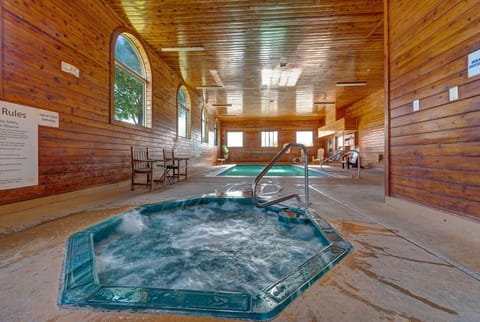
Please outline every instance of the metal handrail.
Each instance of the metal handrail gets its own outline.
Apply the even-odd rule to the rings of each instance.
[[[298,204],[306,208],[309,204],[309,192],[308,169],[308,155],[306,147],[303,144],[291,143],[284,145],[284,146],[267,165],[262,171],[259,175],[257,175],[252,183],[252,192],[251,197],[253,202],[257,207],[261,208],[293,198],[296,198]],[[268,171],[276,162],[283,154],[287,153],[291,147],[298,147],[303,150],[304,166],[304,194],[305,200],[302,205],[302,201],[299,194],[292,194],[280,197],[279,198],[261,203],[257,199],[256,191],[257,185],[264,176]]]
[[[323,170],[323,166],[330,161],[337,158],[342,159],[344,155],[350,152],[358,153],[357,154],[357,179],[361,178],[360,177],[360,168],[361,170],[360,163],[360,154],[359,150],[353,149],[349,150],[339,150],[334,153],[334,155],[330,156],[331,157],[325,159],[321,162],[320,166]],[[341,169],[350,174],[352,178],[354,177],[352,173],[346,169]]]

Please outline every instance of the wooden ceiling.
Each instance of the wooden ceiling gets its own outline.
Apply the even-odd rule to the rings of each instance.
[[[182,76],[186,84],[203,96],[209,107],[215,108],[219,117],[239,119],[252,118],[302,119],[322,118],[327,108],[343,108],[383,87],[383,0],[283,0],[279,1],[225,0],[220,1],[192,0],[145,0],[102,0],[121,16],[126,18],[132,26],[172,69]],[[295,86],[286,86],[278,83],[278,75],[283,75],[291,78],[295,71],[301,72]],[[336,82],[360,82],[366,82],[367,86],[337,87]],[[203,51],[163,51],[175,47],[202,47]],[[269,71],[269,81],[264,80]]]

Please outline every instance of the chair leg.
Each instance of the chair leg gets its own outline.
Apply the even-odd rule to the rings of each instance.
[[[134,176],[135,178],[135,173],[136,172],[132,171],[131,178],[131,191],[134,191],[134,181],[135,183]]]
[[[154,183],[153,177],[153,173],[151,170],[150,174],[147,174],[147,183],[150,183],[150,191],[153,191],[153,181]]]
[[[166,167],[165,170],[165,178],[169,185],[170,184],[174,184],[175,182],[175,169],[173,168]]]

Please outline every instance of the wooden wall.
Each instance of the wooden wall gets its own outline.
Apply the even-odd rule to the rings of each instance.
[[[480,219],[480,76],[467,78],[467,56],[480,48],[480,1],[445,0],[423,1],[389,1],[386,5],[388,19],[387,30],[387,71],[388,79],[386,83],[389,127],[390,136],[388,140],[389,160],[388,166],[390,174],[387,181],[387,192],[391,196],[409,200],[449,212]],[[448,90],[458,85],[459,99],[450,102]],[[420,111],[412,112],[412,101],[418,99],[420,103]]]
[[[345,145],[338,146],[337,141],[339,137],[343,138],[346,134],[357,130],[357,120],[348,116],[346,107],[340,108],[331,107],[326,109],[325,118],[325,124],[318,129],[320,138],[318,140],[319,148],[324,148],[324,159],[333,156],[336,151],[340,149],[345,149]],[[321,133],[332,133],[325,135]],[[333,144],[329,146],[329,141]],[[356,141],[354,145],[358,145]]]
[[[365,167],[383,167],[384,165],[383,161],[379,161],[380,157],[383,160],[385,151],[384,146],[384,136],[385,132],[384,123],[384,93],[383,89],[373,94],[370,95],[347,108],[347,114],[348,118],[355,119],[356,123],[357,132],[355,133],[357,144],[360,147],[361,165]]]
[[[134,34],[125,21],[120,20],[109,8],[94,0],[62,1],[25,1],[3,0],[1,4],[1,19],[2,27],[0,36],[2,41],[0,99],[56,112],[60,115],[60,128],[39,127],[39,185],[30,187],[1,191],[0,204],[8,203],[123,181],[130,177],[130,145],[140,145],[156,147],[174,147],[180,154],[188,154],[192,159],[191,166],[209,165],[216,152],[206,144],[200,144],[201,112],[200,97],[190,89],[192,101],[192,139],[176,139],[176,92],[182,81],[151,49],[145,46],[152,67],[153,89],[153,129],[135,127],[110,120],[111,37],[120,28]],[[59,67],[62,60],[80,68],[80,78],[61,72]],[[210,114],[209,130],[213,132],[213,115]]]
[[[320,120],[308,121],[290,121],[280,120],[276,121],[254,120],[232,121],[221,121],[221,136],[223,140],[220,145],[226,144],[226,131],[244,131],[244,148],[229,148],[230,152],[227,162],[232,163],[246,163],[251,162],[264,163],[270,161],[282,147],[284,143],[296,143],[296,131],[307,130],[313,131],[314,137],[314,147],[307,148],[310,161],[312,156],[316,154],[318,148],[317,131],[322,124]],[[278,130],[279,148],[261,148],[261,130]],[[294,156],[300,156],[300,149],[292,149],[291,154],[283,156],[280,161],[289,163]]]

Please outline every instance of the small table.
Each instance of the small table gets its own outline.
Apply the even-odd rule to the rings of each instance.
[[[179,176],[182,175],[185,177],[185,181],[187,179],[188,165],[189,157],[183,156],[174,156],[174,161],[177,162],[178,169],[179,173],[178,174]],[[184,161],[185,163],[185,168],[184,166],[185,172],[183,173],[180,172],[181,166],[181,162]]]

